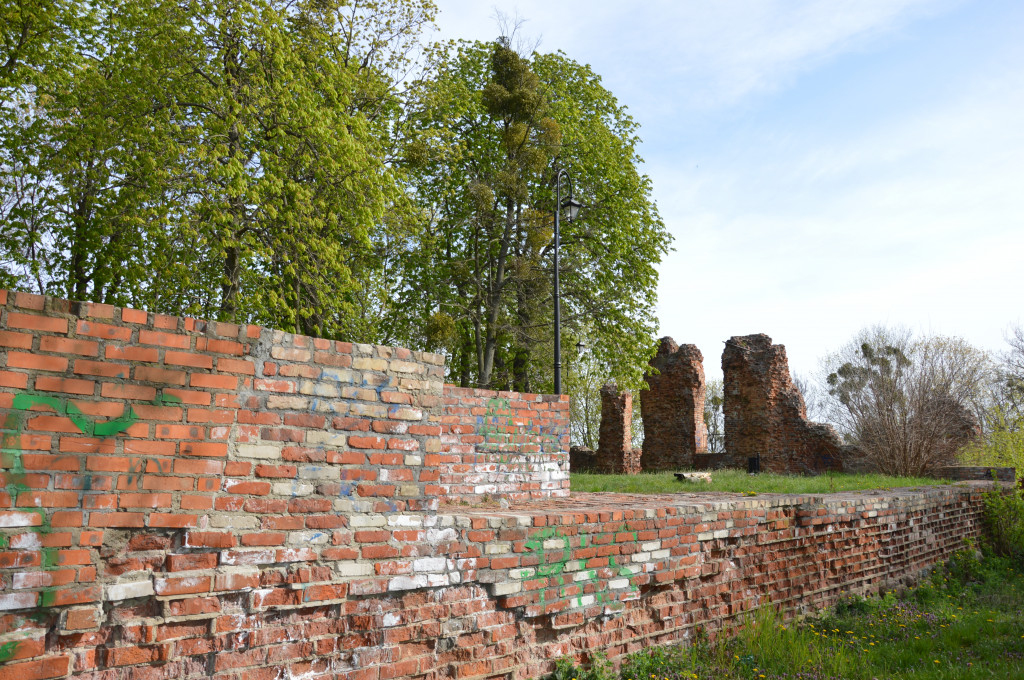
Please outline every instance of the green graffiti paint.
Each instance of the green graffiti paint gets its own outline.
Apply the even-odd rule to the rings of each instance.
[[[10,496],[12,509],[39,514],[41,525],[23,528],[42,536],[53,531],[46,510],[34,507],[19,507],[16,502],[18,495],[30,488],[25,482],[26,474],[22,453],[21,440],[29,413],[36,407],[45,407],[60,415],[66,415],[83,435],[92,437],[109,438],[125,433],[139,418],[129,403],[123,406],[122,415],[117,418],[101,422],[84,414],[72,401],[49,395],[23,393],[15,395],[12,401],[12,409],[3,421],[3,432],[0,438],[0,455],[8,462],[4,490]],[[39,623],[50,620],[51,616],[48,610],[56,603],[58,589],[53,587],[42,590],[36,607],[26,619]],[[59,548],[44,547],[40,549],[42,569],[47,571],[59,568],[61,564]],[[0,663],[13,656],[19,643],[15,641],[0,645]],[[160,395],[149,404],[157,406],[183,403],[181,398],[173,395]],[[0,533],[0,548],[8,548],[9,536]],[[136,464],[139,480],[147,462],[140,459]],[[91,490],[92,478],[87,474],[83,481],[83,490]]]
[[[537,556],[538,564],[534,573],[539,577],[554,577],[558,586],[565,586],[566,582],[565,572],[568,564],[572,559],[572,549],[570,537],[557,527],[548,527],[536,533],[524,543],[527,550]],[[580,547],[596,544],[605,536],[612,536],[612,543],[616,534],[625,532],[627,527],[623,525],[619,530],[594,534],[579,532]],[[574,584],[582,588],[589,584],[596,584],[599,580],[596,568],[581,571],[586,575],[582,580],[573,580]],[[618,577],[632,577],[636,573],[629,567],[617,565],[614,555],[609,555],[609,566],[616,571]],[[554,549],[554,556],[543,546],[550,539],[560,539],[563,546]],[[593,595],[596,603],[611,601],[611,593],[595,592]],[[583,606],[583,595],[579,594],[573,600],[575,606]],[[559,587],[559,597],[565,597],[568,593],[568,588]],[[542,590],[539,595],[541,605],[546,602],[546,591]],[[628,592],[636,592],[638,587],[630,582]],[[632,530],[631,534],[635,542],[638,538],[638,532]]]
[[[0,644],[0,663],[6,662],[14,657],[21,643],[20,641],[11,641]]]

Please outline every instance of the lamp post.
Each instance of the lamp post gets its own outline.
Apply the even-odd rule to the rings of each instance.
[[[554,215],[554,274],[553,283],[554,317],[554,391],[556,395],[561,394],[561,360],[559,274],[560,214],[562,209],[566,209],[567,218],[570,223],[574,220],[582,204],[574,200],[572,181],[567,171],[559,167],[556,172],[556,199]],[[561,197],[561,186],[563,175],[568,185],[568,195],[563,203]]]

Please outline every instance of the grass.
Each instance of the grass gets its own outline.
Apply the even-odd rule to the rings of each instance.
[[[571,473],[571,490],[581,492],[608,492],[644,494],[717,491],[753,494],[760,493],[822,493],[944,484],[950,484],[949,480],[913,477],[894,477],[878,474],[854,474],[830,473],[817,476],[785,475],[770,473],[749,474],[740,470],[714,470],[711,484],[700,482],[685,482],[677,480],[673,473],[644,473],[637,475],[609,475],[585,473]]]
[[[558,680],[840,680],[955,680],[979,678],[1024,678],[1024,566],[1015,560],[991,555],[979,560],[973,548],[962,550],[946,564],[935,569],[922,585],[908,591],[867,598],[848,597],[826,613],[796,622],[783,622],[768,605],[749,618],[738,636],[715,643],[700,641],[689,647],[654,648],[629,657],[617,673],[601,662],[585,670],[563,660],[553,676]]]

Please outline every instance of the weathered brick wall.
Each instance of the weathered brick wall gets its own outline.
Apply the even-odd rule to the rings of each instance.
[[[784,345],[773,345],[771,338],[763,334],[731,337],[723,351],[722,364],[724,379],[724,422],[726,455],[732,466],[746,468],[748,458],[759,457],[761,471],[802,474],[843,468],[843,447],[837,433],[828,425],[806,421],[806,409],[802,396],[791,380]]]
[[[444,414],[441,420],[442,453],[439,463],[439,483],[447,499],[465,502],[478,502],[482,495],[501,496],[516,501],[569,495],[569,408],[568,395],[559,396],[475,389],[444,385]]]
[[[657,353],[649,363],[659,374],[646,376],[648,388],[641,393],[641,410],[644,426],[644,439],[641,462],[644,471],[676,470],[694,467],[695,455],[705,453],[707,446],[704,418],[705,381],[701,353],[695,345],[677,345],[671,337],[664,337],[660,341]]]
[[[487,445],[535,447],[550,460],[565,449],[564,400],[441,389],[441,357],[391,348],[330,342],[271,331],[0,292],[0,474],[0,680],[74,677],[85,680],[345,678],[349,679],[530,677],[549,671],[558,656],[605,650],[613,657],[653,644],[688,638],[698,625],[714,631],[766,596],[792,610],[829,602],[842,590],[861,592],[916,574],[978,532],[981,484],[913,491],[833,496],[619,496],[580,494],[499,508],[443,506],[446,447]],[[476,425],[521,430],[443,430],[468,416],[484,416]],[[490,399],[506,399],[510,407],[488,416]],[[529,493],[561,493],[565,479],[558,486]]]
[[[640,460],[640,450],[632,448],[632,420],[633,394],[628,391],[620,391],[614,383],[608,383],[600,389],[602,407],[599,434],[599,446],[595,454],[594,467],[596,472],[608,474],[637,474],[641,471]]]

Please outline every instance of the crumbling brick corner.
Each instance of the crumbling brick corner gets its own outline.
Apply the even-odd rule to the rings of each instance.
[[[620,391],[614,382],[609,382],[601,388],[602,407],[598,450],[595,457],[595,471],[607,474],[638,474],[641,470],[640,452],[632,447],[632,412],[633,396],[630,391]]]
[[[781,473],[817,473],[827,470],[842,470],[844,453],[842,442],[832,426],[807,421],[805,402],[791,379],[784,345],[772,345],[772,338],[763,334],[731,337],[723,351],[725,448],[732,466],[746,467],[749,458],[758,458],[760,470]]]
[[[706,453],[706,428],[704,422],[705,381],[702,354],[695,345],[677,345],[671,337],[665,337],[660,340],[658,350],[649,363],[658,373],[646,377],[648,387],[641,395],[641,410],[644,426],[644,440],[641,464],[645,471],[676,470],[695,466],[695,455]]]

